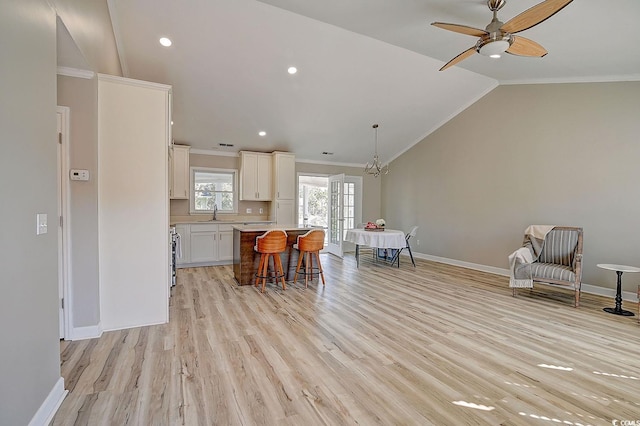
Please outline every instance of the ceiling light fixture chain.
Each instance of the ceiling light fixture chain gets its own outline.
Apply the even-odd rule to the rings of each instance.
[[[367,163],[364,170],[364,174],[370,174],[376,177],[382,174],[386,175],[389,171],[389,164],[382,166],[380,162],[377,150],[378,144],[378,124],[373,124],[373,128],[375,132],[374,141],[375,139],[375,148],[373,162],[372,164]]]

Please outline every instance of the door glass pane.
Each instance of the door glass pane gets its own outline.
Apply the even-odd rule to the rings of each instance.
[[[340,194],[340,182],[336,181],[331,182],[331,222],[330,243],[335,244],[339,244],[340,242],[339,228],[340,210],[339,196]]]
[[[343,187],[344,193],[343,197],[344,203],[343,207],[344,225],[344,231],[343,240],[346,236],[346,230],[355,228],[355,184],[351,182],[345,182]]]

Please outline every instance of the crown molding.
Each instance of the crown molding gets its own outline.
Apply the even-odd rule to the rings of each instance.
[[[221,151],[205,149],[195,149],[193,148],[189,150],[191,154],[207,155],[214,156],[237,157],[239,157],[239,152]]]
[[[366,164],[362,163],[349,163],[337,162],[317,160],[303,159],[296,158],[296,162],[299,163],[317,164],[322,165],[328,165],[348,167],[353,167],[364,168]]]
[[[537,84],[556,84],[579,83],[596,83],[619,82],[623,82],[640,81],[640,74],[629,74],[625,75],[594,76],[558,78],[534,79],[508,80],[500,81],[500,85],[514,85]]]
[[[97,75],[99,80],[131,85],[131,86],[135,86],[148,88],[162,90],[166,90],[171,91],[173,86],[164,84],[145,81],[122,77],[105,74],[98,73]]]
[[[87,79],[93,79],[96,75],[93,71],[87,70],[78,69],[69,67],[57,66],[57,74],[65,76],[72,77]]]

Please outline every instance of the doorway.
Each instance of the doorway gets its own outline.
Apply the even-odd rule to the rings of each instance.
[[[356,248],[350,243],[344,241],[346,230],[352,229],[362,221],[362,177],[357,176],[305,174],[298,173],[298,225],[325,228],[325,247],[326,251],[342,258],[345,251],[352,251]]]

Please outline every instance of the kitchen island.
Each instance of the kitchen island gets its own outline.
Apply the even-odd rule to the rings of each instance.
[[[239,285],[248,285],[254,283],[254,275],[258,266],[260,255],[254,251],[257,236],[263,235],[266,231],[274,229],[284,230],[287,234],[287,249],[280,255],[285,274],[285,280],[289,280],[289,278],[295,272],[295,268],[297,264],[298,252],[292,247],[296,242],[298,236],[307,233],[311,228],[294,225],[233,225],[233,265],[234,277]]]

